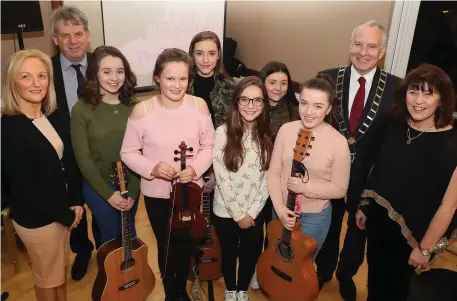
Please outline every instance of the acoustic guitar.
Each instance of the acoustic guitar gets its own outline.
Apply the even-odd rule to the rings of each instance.
[[[271,300],[278,301],[311,301],[316,299],[318,295],[318,279],[313,264],[312,258],[318,244],[315,239],[304,234],[300,229],[300,222],[297,222],[293,230],[291,231],[284,227],[279,220],[273,220],[268,224],[267,231],[269,243],[268,248],[261,255],[257,264],[257,275],[259,283],[261,287]],[[310,144],[313,139],[311,131],[300,129],[295,147],[292,167],[291,176],[304,176],[306,173],[306,167],[301,163],[305,156],[310,156],[307,152],[308,148],[311,148]],[[294,212],[297,195],[289,190],[287,201],[287,208]]]
[[[203,239],[199,243],[197,247],[200,254],[198,262],[198,268],[199,272],[198,275],[199,281],[205,281],[216,280],[222,277],[221,264],[221,254],[220,243],[214,227],[211,223],[212,195],[212,190],[208,191],[204,189],[202,197],[202,206],[201,210],[205,215],[207,219],[208,229]],[[195,259],[193,256],[192,258],[188,276],[188,280],[193,281],[195,278],[193,268],[195,265]],[[203,178],[205,182],[209,181],[210,175],[205,174]]]
[[[129,211],[121,211],[122,229],[122,237],[107,242],[100,247],[97,253],[98,266],[99,270],[92,291],[92,301],[144,301],[152,291],[155,285],[155,278],[147,260],[148,247],[137,237],[131,239],[130,220]],[[114,181],[123,198],[127,199],[127,177],[126,170],[123,166],[122,161],[113,163]]]

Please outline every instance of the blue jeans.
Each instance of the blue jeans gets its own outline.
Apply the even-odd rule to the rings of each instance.
[[[121,235],[121,211],[114,208],[98,194],[93,189],[85,180],[83,186],[83,195],[90,210],[95,217],[100,230],[100,243],[101,245]],[[130,220],[131,238],[136,237],[135,220],[135,216],[138,206],[138,200],[134,200],[135,202],[133,206],[130,210]],[[108,185],[114,192],[116,189],[114,185]]]
[[[300,223],[302,232],[307,235],[316,239],[317,243],[317,248],[313,256],[313,262],[322,247],[322,246],[327,236],[330,227],[332,215],[332,206],[329,202],[328,207],[317,213],[301,213]],[[276,213],[273,208],[272,219],[278,219]]]

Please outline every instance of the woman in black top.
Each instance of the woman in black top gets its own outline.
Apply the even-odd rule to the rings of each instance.
[[[432,65],[424,64],[409,73],[398,88],[393,108],[394,118],[386,129],[382,148],[368,180],[356,218],[358,228],[367,229],[368,246],[367,250],[368,266],[368,300],[407,300],[410,277],[415,269],[419,272],[428,270],[431,256],[445,241],[444,237],[449,236],[455,225],[451,227],[457,204],[457,129],[452,126],[452,114],[455,108],[455,94],[452,83],[447,75],[439,68]]]
[[[235,84],[233,79],[227,74],[224,68],[223,63],[221,44],[219,38],[214,32],[208,31],[204,31],[195,35],[190,44],[189,53],[195,62],[195,74],[193,83],[190,87],[189,94],[203,98],[207,103],[213,122],[215,129],[225,122],[228,113]]]
[[[66,300],[65,269],[69,243],[69,229],[78,225],[83,213],[82,199],[77,168],[73,158],[69,135],[56,114],[52,114],[56,108],[56,101],[51,60],[48,56],[37,50],[21,50],[12,55],[8,63],[2,96],[1,139],[2,145],[1,159],[2,187],[2,201],[9,204],[14,227],[24,244],[31,260],[37,299],[41,301],[56,300]]]

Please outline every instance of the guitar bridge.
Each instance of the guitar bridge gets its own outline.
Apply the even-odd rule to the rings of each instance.
[[[274,266],[271,266],[271,270],[279,277],[286,281],[291,282],[292,282],[292,277],[287,274],[283,272],[278,268]]]
[[[138,279],[134,279],[136,280],[133,280],[119,287],[119,291],[122,291],[130,288],[134,286],[139,283],[140,280]]]

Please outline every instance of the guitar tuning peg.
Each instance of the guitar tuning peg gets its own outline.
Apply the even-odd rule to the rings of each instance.
[[[189,147],[188,150],[191,152],[193,152],[193,147]]]
[[[312,149],[312,145],[309,145],[308,148],[311,149]]]
[[[314,141],[315,139],[315,137],[311,137],[311,141]]]
[[[174,154],[176,155],[180,153],[178,150],[174,150]]]
[[[308,153],[306,153],[305,156],[308,157],[311,155]]]
[[[179,159],[180,158],[174,157],[174,162],[177,162]]]

